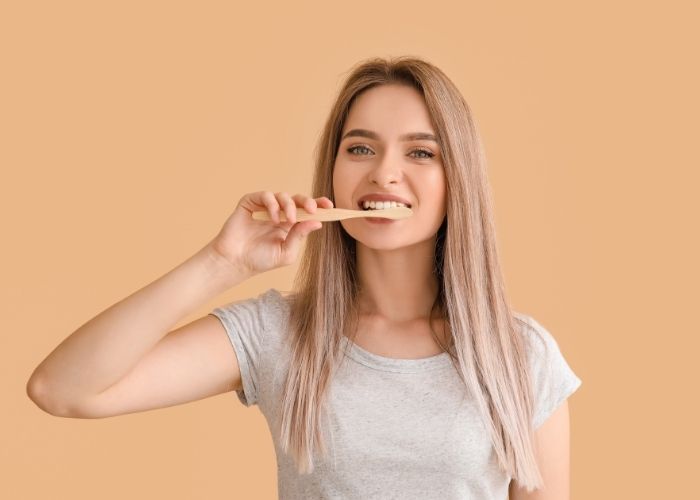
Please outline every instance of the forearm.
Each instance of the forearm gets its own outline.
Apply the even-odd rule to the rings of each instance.
[[[166,274],[106,309],[83,325],[59,344],[35,370],[28,384],[28,390],[33,387],[52,401],[65,405],[70,405],[104,390],[124,377],[146,353],[158,343],[178,322],[214,297],[245,280],[248,276],[224,261],[208,244],[195,254]]]

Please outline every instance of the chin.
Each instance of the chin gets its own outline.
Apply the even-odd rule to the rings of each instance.
[[[411,247],[420,243],[421,242],[420,238],[408,238],[404,235],[400,237],[378,234],[371,234],[373,235],[364,234],[356,236],[352,233],[349,234],[355,239],[357,246],[361,245],[372,250],[381,250],[388,251]]]

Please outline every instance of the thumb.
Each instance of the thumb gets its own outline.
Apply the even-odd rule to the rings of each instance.
[[[318,221],[304,221],[296,224],[292,227],[283,243],[282,242],[283,252],[287,255],[295,255],[298,251],[300,245],[302,241],[309,233],[322,227],[322,223]]]

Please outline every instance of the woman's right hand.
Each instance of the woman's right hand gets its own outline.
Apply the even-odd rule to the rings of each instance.
[[[315,213],[317,207],[332,208],[334,203],[326,197],[315,199],[302,194],[297,194],[291,197],[285,192],[273,193],[269,191],[260,191],[243,195],[220,231],[211,243],[212,248],[234,267],[251,276],[279,267],[291,264],[295,261],[302,241],[309,233],[322,227],[321,221],[308,221],[296,222],[296,210],[299,206],[311,213]],[[252,218],[252,212],[262,210],[267,211],[270,215],[271,221],[260,221]],[[288,221],[280,222],[279,213],[282,208]]]

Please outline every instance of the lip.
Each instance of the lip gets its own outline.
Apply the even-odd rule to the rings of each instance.
[[[364,221],[369,223],[372,224],[389,224],[397,222],[397,220],[393,219],[376,217],[373,217],[369,218],[364,218]]]
[[[406,199],[396,195],[388,193],[382,193],[376,192],[364,195],[358,199],[357,204],[360,209],[363,209],[363,201],[394,201],[402,203],[412,208],[412,204]]]

